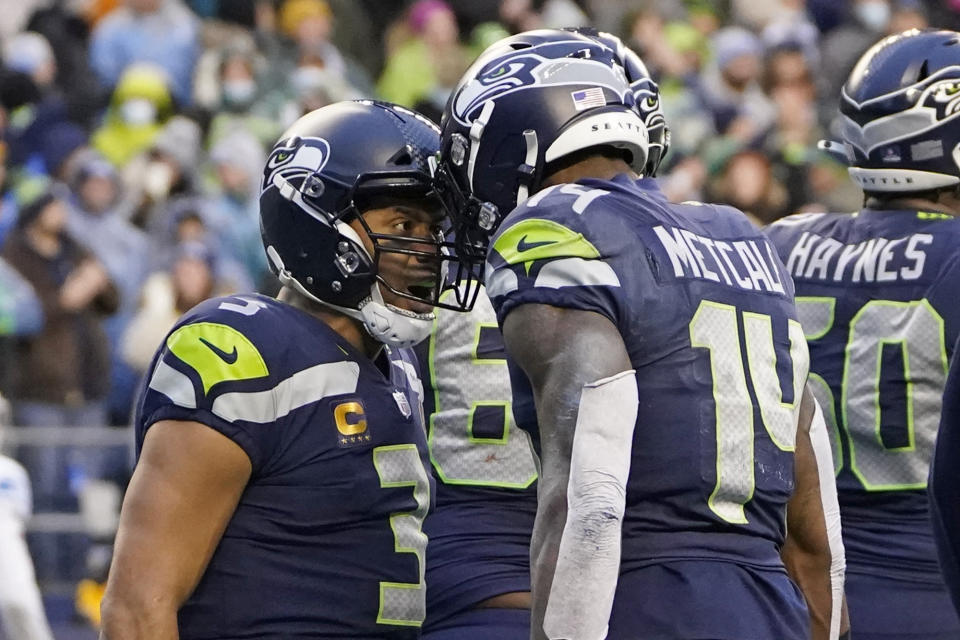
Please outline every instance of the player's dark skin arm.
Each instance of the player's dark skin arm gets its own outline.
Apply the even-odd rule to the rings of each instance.
[[[532,587],[531,636],[534,640],[544,640],[543,622],[567,514],[567,490],[573,439],[582,386],[632,368],[621,336],[615,326],[606,318],[593,312],[557,308],[548,305],[528,304],[514,309],[505,319],[503,331],[507,351],[529,378],[533,389],[541,440],[541,466],[538,490],[538,507],[531,545],[531,583]]]
[[[102,606],[102,640],[178,640],[177,611],[201,578],[250,477],[251,463],[244,451],[227,437],[204,425],[194,422],[162,421],[153,425],[146,434],[141,455],[124,499],[109,578]]]
[[[804,594],[809,610],[811,626],[811,639],[816,640],[828,640],[829,636],[832,602],[830,577],[831,555],[821,499],[818,470],[809,433],[814,413],[814,399],[809,389],[805,389],[801,403],[794,462],[795,490],[787,506],[787,536],[780,554],[790,575]],[[849,628],[845,606],[840,632]]]

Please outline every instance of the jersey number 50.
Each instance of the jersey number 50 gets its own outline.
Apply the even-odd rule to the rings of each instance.
[[[926,300],[904,301],[870,300],[850,318],[840,388],[839,421],[834,408],[836,399],[830,385],[816,373],[810,373],[811,388],[824,410],[831,433],[836,473],[840,473],[844,460],[840,442],[842,425],[848,446],[849,467],[866,491],[890,491],[925,488],[940,417],[941,395],[946,381],[947,359],[943,318]],[[820,340],[832,331],[845,329],[841,323],[834,329],[835,297],[796,297],[798,313],[809,341]],[[906,418],[906,442],[891,443],[886,434],[899,419],[898,413]],[[887,390],[902,391],[902,397],[884,397],[880,389],[884,382]],[[898,417],[887,418],[887,410]],[[892,353],[900,357],[883,358]]]

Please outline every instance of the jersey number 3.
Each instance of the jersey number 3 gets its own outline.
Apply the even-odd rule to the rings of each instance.
[[[738,324],[741,315],[747,366],[764,427],[771,440],[782,451],[793,451],[795,447],[799,403],[808,366],[808,353],[800,322],[788,320],[788,331],[793,372],[793,403],[784,402],[777,366],[777,355],[774,344],[771,317],[763,314],[738,311],[735,307],[710,301],[702,301],[689,326],[691,346],[709,350],[715,408],[716,464],[716,483],[708,501],[709,508],[724,521],[737,524],[747,524],[744,506],[752,497],[755,489],[754,456],[754,406],[748,388]]]
[[[390,516],[390,526],[394,534],[395,552],[414,554],[417,560],[419,574],[417,583],[380,582],[380,604],[377,622],[383,624],[420,627],[425,617],[425,551],[428,537],[422,532],[422,525],[429,508],[429,479],[415,444],[401,444],[376,447],[373,452],[373,462],[383,488],[411,487],[417,507],[414,511],[395,513]]]

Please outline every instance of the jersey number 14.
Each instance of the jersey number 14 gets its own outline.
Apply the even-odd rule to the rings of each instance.
[[[755,487],[754,458],[754,405],[748,389],[745,365],[749,368],[750,377],[764,427],[771,440],[782,451],[793,451],[795,447],[799,403],[808,366],[808,353],[800,322],[788,320],[788,332],[793,373],[793,402],[784,402],[777,366],[777,357],[773,337],[772,321],[769,315],[737,310],[734,306],[703,300],[689,325],[691,346],[709,350],[715,410],[716,458],[716,483],[708,501],[709,508],[724,521],[736,524],[747,524],[744,506],[753,496]],[[744,359],[741,347],[739,325],[741,321],[746,355]]]

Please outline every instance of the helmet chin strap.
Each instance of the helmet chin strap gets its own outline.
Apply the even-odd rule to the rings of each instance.
[[[267,248],[268,255],[278,268],[278,278],[283,286],[289,286],[308,299],[322,306],[347,316],[360,322],[371,337],[381,343],[392,347],[403,348],[411,347],[421,342],[430,335],[435,317],[434,313],[420,314],[403,310],[385,302],[377,281],[371,287],[370,296],[359,303],[356,309],[333,304],[311,294],[285,267],[273,246]]]
[[[360,319],[368,333],[376,340],[390,346],[402,348],[411,347],[421,342],[429,336],[432,329],[435,317],[434,313],[420,314],[403,310],[384,302],[378,283],[374,283],[371,289],[371,297],[361,302],[359,306]]]
[[[289,286],[313,302],[361,322],[368,333],[380,343],[399,348],[412,347],[430,335],[435,317],[433,313],[419,314],[400,309],[384,301],[378,282],[374,281],[368,298],[360,302],[356,309],[336,305],[323,300],[309,292],[285,267],[281,258],[271,245],[267,250],[268,257],[276,266],[281,284]],[[330,217],[318,211],[304,201],[301,193],[287,180],[277,173],[273,181],[283,197],[299,206],[302,210],[326,224],[331,225],[343,236],[352,241],[355,248],[363,253],[372,265],[373,260],[356,230],[342,220]]]
[[[370,297],[360,302],[357,310],[350,310],[337,307],[341,312],[361,321],[369,334],[379,342],[392,346],[402,348],[414,346],[430,335],[435,317],[433,313],[419,314],[403,310],[385,302],[378,282],[375,281],[371,287]],[[339,220],[334,224],[340,234],[353,240],[356,246],[367,256],[368,260],[373,261],[360,237],[350,225]]]

